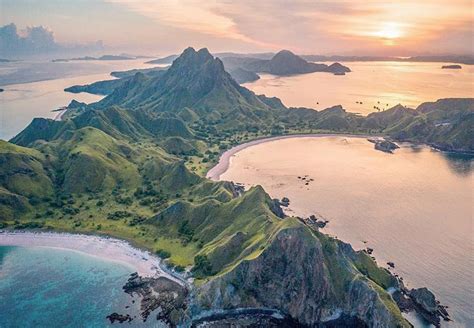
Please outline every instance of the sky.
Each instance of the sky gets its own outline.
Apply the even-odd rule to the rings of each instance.
[[[20,32],[30,26],[42,26],[53,32],[56,42],[66,44],[91,43],[102,40],[109,49],[136,54],[165,55],[178,52],[190,45],[196,48],[207,47],[212,51],[267,52],[285,49],[301,54],[380,55],[407,56],[421,54],[474,54],[474,8],[471,0],[374,1],[370,0],[333,1],[301,0],[143,0],[0,0],[0,26],[15,22]]]

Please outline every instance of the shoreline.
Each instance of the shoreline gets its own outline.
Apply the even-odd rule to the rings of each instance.
[[[339,134],[335,133],[312,133],[310,134],[292,134],[269,137],[265,137],[254,139],[250,141],[235,146],[227,150],[220,155],[219,160],[215,165],[208,170],[205,177],[213,181],[219,181],[221,175],[225,173],[228,169],[230,165],[230,161],[232,156],[241,151],[247,148],[261,144],[265,143],[284,139],[295,138],[299,138],[338,137],[361,138],[380,137],[384,137],[383,135],[379,135],[375,134],[371,135],[365,134],[351,134],[343,133]]]
[[[207,171],[205,177],[213,181],[220,181],[220,177],[228,170],[232,156],[245,149],[250,147],[269,142],[292,138],[300,138],[337,137],[360,138],[370,138],[379,137],[386,138],[387,136],[379,134],[356,134],[340,133],[342,134],[334,133],[311,133],[309,134],[299,133],[297,134],[292,134],[257,138],[235,146],[220,154],[219,161]],[[448,154],[474,156],[474,152],[459,150],[453,150],[447,149],[435,144],[421,143],[408,140],[394,140],[394,142],[403,143],[410,143],[416,145],[424,145],[434,150]]]
[[[0,246],[37,247],[42,247],[60,249],[79,253],[124,265],[134,270],[140,275],[146,277],[165,277],[182,285],[186,284],[182,279],[169,272],[164,266],[161,259],[150,252],[133,246],[126,241],[110,237],[104,237],[93,235],[50,232],[38,232],[24,231],[20,232],[0,231]]]
[[[292,134],[258,138],[235,146],[227,150],[220,155],[218,163],[211,167],[206,174],[206,178],[215,181],[225,181],[220,177],[230,168],[231,160],[234,155],[247,148],[261,144],[285,139],[296,138],[312,138],[331,137],[364,138],[364,139],[377,137],[387,138],[383,135],[374,134],[366,135],[368,134],[326,133],[316,134]],[[433,322],[428,320],[426,315],[437,316],[441,312],[440,318],[445,320],[442,322],[453,321],[446,310],[448,307],[441,304],[437,298],[438,308],[435,312],[427,314],[423,308],[412,308],[407,310],[403,310],[398,302],[397,304],[404,318],[416,327],[426,327]],[[445,150],[432,144],[414,142],[407,140],[393,140],[400,144],[409,144],[423,146],[437,152],[449,154],[472,155],[472,153],[466,152],[453,151]],[[414,302],[409,295],[409,288],[405,287],[403,277],[395,271],[390,271],[387,267],[387,271],[401,284],[403,290],[404,296]],[[380,264],[385,261],[379,261],[372,256],[377,266],[381,268],[386,268]],[[336,239],[338,237],[330,234],[326,231],[321,231],[321,233]],[[365,251],[365,246],[356,251]],[[443,317],[444,313],[446,313],[446,317]],[[286,213],[290,216],[294,216],[293,215]],[[419,287],[411,287],[415,289]]]

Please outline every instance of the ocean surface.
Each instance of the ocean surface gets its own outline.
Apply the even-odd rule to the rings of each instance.
[[[75,85],[89,84],[97,81],[114,79],[109,72],[141,68],[150,68],[158,65],[145,64],[146,59],[138,59],[136,60],[99,61],[73,61],[65,63],[39,62],[26,62],[0,63],[0,85],[5,91],[0,93],[0,139],[8,140],[25,128],[33,118],[38,117],[54,118],[58,113],[52,111],[69,104],[72,99],[88,103],[99,101],[103,96],[84,93],[76,94],[64,92],[65,88]]]
[[[351,244],[356,249],[371,247],[379,264],[386,267],[389,260],[395,263],[394,272],[400,274],[408,287],[427,287],[434,292],[442,304],[448,305],[454,322],[442,326],[455,327],[474,327],[474,241],[473,218],[474,209],[473,158],[435,151],[427,147],[404,144],[393,154],[376,151],[366,138],[332,137],[302,137],[266,142],[243,149],[230,158],[230,166],[220,179],[242,183],[247,186],[259,184],[274,198],[288,197],[290,201],[290,214],[307,217],[313,213],[330,221],[323,231]]]
[[[472,97],[474,93],[474,66],[462,65],[462,69],[458,70],[441,69],[442,63],[390,62],[349,62],[343,64],[349,67],[353,71],[343,76],[338,76],[320,72],[300,75],[280,77],[268,74],[261,74],[261,79],[244,85],[256,93],[279,97],[286,106],[297,107],[307,107],[319,110],[341,104],[347,111],[365,114],[378,110],[374,106],[383,110],[399,104],[415,107],[423,102],[436,100],[442,98],[465,97]]]
[[[50,328],[59,327],[102,327],[110,325],[106,316],[114,312],[123,313],[127,311],[134,313],[137,309],[130,311],[130,309],[125,310],[125,306],[130,304],[130,296],[122,291],[122,287],[127,280],[130,273],[134,272],[133,268],[73,251],[54,248],[37,247],[0,246],[0,328],[29,327],[46,327]],[[135,326],[128,324],[122,324],[128,327]]]

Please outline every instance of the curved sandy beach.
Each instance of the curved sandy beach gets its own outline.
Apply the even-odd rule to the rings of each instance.
[[[220,176],[228,170],[230,163],[231,157],[237,153],[249,147],[257,145],[268,142],[291,138],[302,138],[307,137],[311,138],[324,137],[345,137],[358,138],[379,137],[379,135],[364,135],[342,134],[296,134],[292,135],[286,135],[271,137],[267,137],[259,139],[253,140],[249,142],[238,145],[224,152],[219,159],[219,162],[206,173],[206,178],[216,181],[220,180]]]
[[[137,272],[142,276],[156,277],[160,276],[164,276],[180,284],[185,283],[180,279],[172,274],[162,266],[161,259],[146,251],[135,248],[125,241],[112,238],[89,235],[63,233],[43,232],[0,232],[0,246],[42,247],[55,248],[79,252],[84,254],[119,263],[129,267]]]

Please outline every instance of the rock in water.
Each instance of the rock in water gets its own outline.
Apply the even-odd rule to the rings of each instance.
[[[442,69],[462,69],[462,66],[460,65],[454,64],[456,65],[444,65],[443,64]]]
[[[414,289],[410,291],[410,295],[412,299],[426,311],[429,312],[433,312],[437,310],[438,309],[438,305],[435,298],[434,294],[426,288],[424,287],[422,288]]]
[[[289,198],[285,197],[283,197],[280,202],[280,205],[283,206],[288,207],[290,203],[290,202]]]
[[[450,321],[449,315],[445,307],[439,304],[435,297],[433,293],[425,287],[421,288],[413,289],[409,291],[408,295],[413,303],[415,310],[425,319],[436,327],[440,327],[440,322],[442,317],[446,321]]]
[[[116,321],[117,321],[120,323],[127,322],[125,321],[131,322],[132,320],[132,319],[129,314],[125,315],[123,315],[119,314],[115,312],[105,317],[108,319],[109,319],[112,324]]]
[[[165,277],[152,278],[148,277],[140,277],[137,273],[133,273],[123,287],[124,291],[132,296],[136,295],[141,298],[140,305],[141,314],[143,321],[146,321],[151,313],[156,310],[158,311],[157,316],[157,320],[164,322],[169,325],[175,327],[184,317],[184,312],[187,307],[188,289],[185,287]],[[114,319],[119,320],[115,314]]]
[[[393,153],[393,149],[394,150],[399,148],[399,146],[393,142],[386,139],[378,139],[371,138],[367,139],[369,142],[374,143],[374,147],[377,151],[378,150],[389,153]]]

